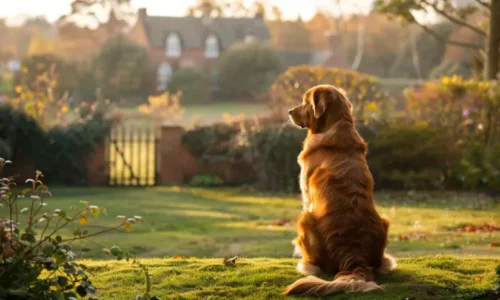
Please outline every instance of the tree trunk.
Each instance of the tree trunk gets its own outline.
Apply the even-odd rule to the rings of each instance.
[[[491,12],[489,26],[489,32],[488,36],[487,45],[486,61],[484,73],[485,80],[492,80],[496,79],[499,71],[500,63],[500,0],[491,0],[490,8]]]

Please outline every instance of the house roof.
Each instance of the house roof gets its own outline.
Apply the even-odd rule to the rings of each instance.
[[[269,40],[270,37],[268,29],[263,19],[259,18],[226,18],[222,17],[212,18],[207,23],[205,19],[191,16],[181,17],[149,16],[147,14],[144,18],[144,22],[149,41],[152,47],[159,48],[164,48],[166,38],[169,33],[177,33],[180,37],[184,49],[200,49],[204,48],[205,39],[210,34],[214,34],[219,38],[222,48],[226,48],[238,41],[242,41],[249,34],[254,36],[260,40]]]

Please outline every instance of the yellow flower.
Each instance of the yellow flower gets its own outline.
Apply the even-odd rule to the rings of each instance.
[[[28,68],[26,67],[22,67],[22,72],[24,73],[28,73]]]
[[[69,111],[69,106],[67,105],[65,105],[61,107],[61,112],[66,113]]]
[[[21,85],[18,85],[17,87],[16,85],[15,92],[19,94],[22,93],[23,89]]]
[[[367,108],[368,110],[368,111],[372,112],[376,112],[377,110],[377,104],[374,102],[370,102]]]

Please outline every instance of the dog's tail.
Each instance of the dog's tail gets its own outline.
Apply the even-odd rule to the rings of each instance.
[[[354,271],[343,271],[337,275],[334,281],[326,281],[314,276],[310,276],[298,280],[290,286],[288,288],[283,294],[286,295],[308,295],[325,296],[338,293],[365,292],[369,292],[378,290],[382,290],[382,287],[378,285],[373,281],[367,281],[366,278],[374,278],[370,271],[366,270],[359,270],[358,268]],[[363,273],[370,272],[367,274]]]

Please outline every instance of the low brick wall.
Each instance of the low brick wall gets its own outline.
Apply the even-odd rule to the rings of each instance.
[[[221,159],[206,161],[192,155],[182,143],[182,137],[185,132],[184,128],[177,126],[170,126],[166,125],[161,128],[159,144],[158,164],[159,176],[159,185],[183,184],[188,183],[195,175],[205,175],[209,174],[218,176],[226,183],[236,183],[249,181],[256,177],[251,165],[243,161],[239,161],[235,162]]]

